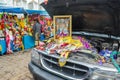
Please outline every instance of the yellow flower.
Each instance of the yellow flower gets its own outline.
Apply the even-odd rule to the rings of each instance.
[[[20,21],[20,24],[21,28],[24,28],[25,25],[23,21]]]

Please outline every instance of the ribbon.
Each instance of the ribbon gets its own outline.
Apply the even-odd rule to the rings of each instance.
[[[68,51],[63,52],[61,53],[58,63],[59,61],[59,66],[62,67],[66,64],[67,60],[68,57],[70,52]]]

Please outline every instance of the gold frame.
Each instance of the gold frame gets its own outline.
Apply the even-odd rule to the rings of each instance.
[[[54,39],[57,39],[61,37],[63,37],[63,36],[60,36],[58,37],[58,35],[61,35],[57,33],[59,29],[60,34],[61,33],[60,29],[62,29],[62,31],[62,32],[64,36],[65,37],[66,36],[70,36],[71,38],[72,34],[71,31],[72,33],[72,15],[61,15],[57,16],[53,16],[54,26]],[[65,36],[64,34],[64,32],[66,32]],[[63,30],[67,30],[65,31],[63,31]],[[61,27],[61,25],[62,25],[62,26]],[[67,26],[66,27],[66,25],[67,25]],[[62,27],[63,26],[65,27]],[[57,27],[58,27],[58,28],[57,29]],[[67,33],[68,33],[68,34],[67,35]]]

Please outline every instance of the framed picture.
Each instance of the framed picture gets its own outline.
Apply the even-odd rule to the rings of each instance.
[[[71,33],[72,29],[71,31],[72,27],[72,16],[70,15],[62,15],[58,16],[53,16],[54,24],[54,30],[55,28],[54,33],[54,39],[59,39],[61,37],[71,36]]]

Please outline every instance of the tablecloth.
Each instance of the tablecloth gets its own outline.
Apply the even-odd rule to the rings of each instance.
[[[7,49],[6,45],[6,41],[4,40],[0,40],[0,44],[2,48],[2,51],[0,53],[2,56],[5,52],[6,54]]]
[[[22,39],[23,41],[24,49],[28,49],[34,47],[35,43],[35,41],[32,36],[26,35],[24,35]]]

